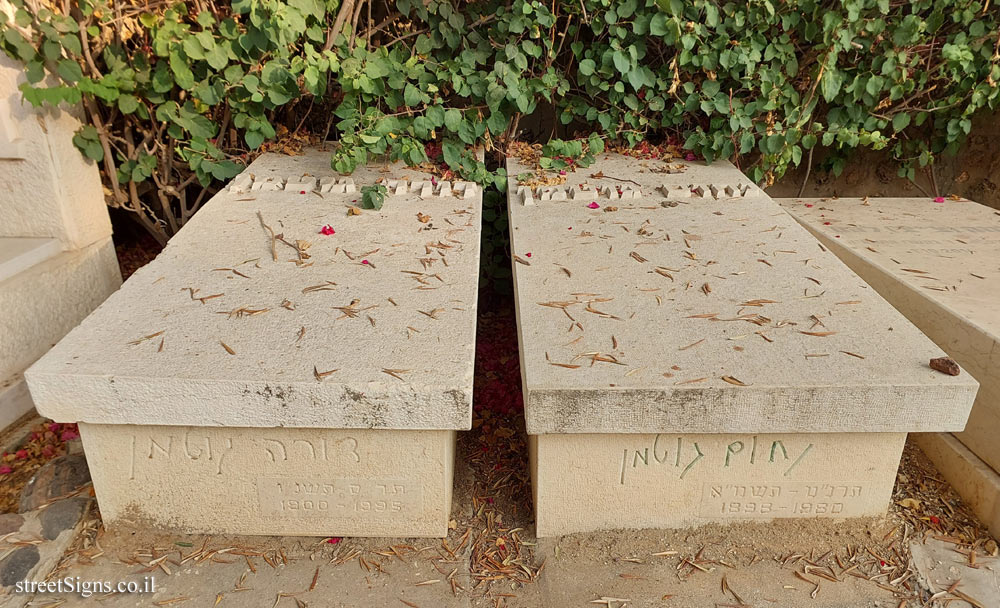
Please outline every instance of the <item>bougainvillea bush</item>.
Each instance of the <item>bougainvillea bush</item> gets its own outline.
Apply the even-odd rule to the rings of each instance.
[[[973,113],[996,106],[1000,95],[1000,3],[981,0],[753,0],[738,2],[703,0],[480,0],[191,0],[184,2],[133,0],[9,0],[16,9],[0,30],[3,49],[26,65],[25,100],[35,105],[83,102],[87,121],[74,140],[82,152],[102,166],[111,204],[131,209],[161,240],[181,226],[221,181],[234,176],[254,153],[275,140],[338,139],[331,163],[344,173],[380,154],[415,164],[432,161],[479,183],[505,185],[503,171],[490,171],[469,149],[478,144],[495,150],[519,133],[526,117],[556,117],[550,134],[566,139],[593,133],[618,144],[676,141],[705,160],[730,156],[756,180],[768,183],[792,165],[811,161],[815,146],[831,149],[826,161],[835,172],[853,148],[890,149],[905,176],[958,147],[969,132]]]

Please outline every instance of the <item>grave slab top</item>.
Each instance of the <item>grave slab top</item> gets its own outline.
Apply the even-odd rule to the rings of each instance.
[[[939,202],[926,198],[907,198],[779,199],[779,203],[796,218],[811,229],[836,241],[873,266],[892,276],[918,293],[974,324],[996,341],[1000,341],[1000,212],[969,200],[947,198]]]
[[[552,190],[510,187],[509,209],[528,433],[649,432],[896,432],[963,429],[978,385],[970,375],[946,376],[929,368],[928,360],[945,354],[727,161],[710,165],[643,161],[615,155],[603,155],[593,166],[568,174],[565,187]],[[531,169],[511,159],[507,167],[512,182]]]
[[[470,429],[480,239],[481,191],[473,185],[430,182],[430,175],[396,165],[362,167],[346,181],[329,168],[330,153],[315,150],[293,157],[266,153],[200,210],[154,261],[137,271],[119,290],[25,374],[39,412],[56,420],[114,424],[411,429]],[[360,187],[378,180],[408,180],[393,184],[381,210],[349,211],[362,200]],[[335,233],[322,234],[325,225]]]

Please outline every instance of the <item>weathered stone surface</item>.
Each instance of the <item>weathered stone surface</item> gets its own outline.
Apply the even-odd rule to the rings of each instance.
[[[154,261],[135,273],[124,286],[26,373],[37,410],[55,420],[112,424],[158,424],[208,426],[420,429],[466,429],[470,427],[482,194],[464,200],[455,195],[420,199],[416,192],[390,199],[381,210],[347,216],[359,194],[283,191],[288,176],[328,176],[330,152],[312,151],[299,156],[263,155],[246,170],[255,176],[250,193],[222,192],[205,205]],[[411,181],[420,174],[395,165],[390,174],[381,167],[359,169],[352,177],[359,188],[389,177]],[[286,242],[273,243],[263,222]],[[319,234],[322,226],[330,224],[336,234]],[[304,241],[305,255],[296,253],[295,243]],[[426,224],[418,220],[417,213],[432,217]],[[275,187],[252,190],[268,182]]]
[[[25,580],[28,574],[38,562],[40,558],[39,549],[35,546],[25,546],[16,549],[0,563],[0,585],[7,587],[11,586],[17,582]]]
[[[0,378],[4,379],[20,372],[37,359],[103,301],[122,283],[112,240],[109,238],[78,250],[63,252],[9,278],[0,284],[0,359]],[[0,423],[7,425],[25,412],[0,413]]]
[[[585,179],[589,188],[619,187],[622,180],[635,181],[642,193],[655,193],[635,200],[594,199],[524,203],[512,193],[509,208],[519,322],[527,429],[530,434],[559,433],[897,432],[963,429],[978,384],[967,374],[949,378],[927,367],[929,359],[945,354],[766,196],[728,163],[692,164],[681,174],[637,172],[635,160],[608,154],[586,171],[605,176],[601,179],[570,175],[567,188]],[[695,195],[667,208],[662,187],[686,187]],[[509,159],[508,176],[531,170]]]
[[[530,437],[531,460],[537,536],[552,536],[605,529],[687,527],[713,522],[766,521],[778,518],[840,518],[884,515],[890,498],[906,433],[810,434],[715,434],[711,435],[669,434],[551,434]]]
[[[451,503],[455,437],[454,431],[210,428],[80,424],[80,428],[91,469],[103,520],[111,524],[128,524],[189,532],[283,535],[338,536],[446,536]]]
[[[23,512],[36,509],[54,499],[76,491],[86,485],[90,483],[90,475],[86,459],[83,454],[69,454],[55,459],[42,466],[23,489],[20,500],[19,511]]]
[[[1000,344],[1000,212],[970,201],[946,199],[939,203],[933,199],[875,198],[867,199],[782,199],[783,207],[825,243],[839,257],[982,384],[965,431],[955,435],[993,469],[1000,470]]]

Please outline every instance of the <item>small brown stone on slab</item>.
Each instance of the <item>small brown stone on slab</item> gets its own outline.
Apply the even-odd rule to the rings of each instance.
[[[930,360],[929,365],[931,368],[942,373],[957,377],[960,373],[960,369],[957,363],[953,359],[946,357],[941,357],[939,358],[934,358]]]

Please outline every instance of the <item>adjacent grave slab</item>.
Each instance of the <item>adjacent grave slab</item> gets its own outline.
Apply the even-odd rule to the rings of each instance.
[[[884,513],[907,431],[962,429],[978,387],[968,374],[950,378],[928,368],[927,361],[944,353],[729,163],[672,165],[608,155],[584,171],[569,175],[563,197],[551,188],[512,187],[509,206],[527,427],[532,439],[537,531],[540,536],[609,528],[672,527],[708,522],[787,517],[854,517]],[[508,175],[525,174],[530,169],[509,160]]]
[[[511,188],[510,217],[528,433],[657,432],[729,433],[762,432],[901,432],[925,430],[962,430],[978,384],[967,375],[948,378],[928,368],[928,360],[945,354],[878,295],[728,163],[690,166],[679,175],[638,171],[639,161],[613,156],[569,177],[572,187],[583,181],[589,188],[640,184],[643,198],[619,202],[593,193],[589,199],[522,203]],[[750,188],[745,196],[695,195],[742,185]],[[509,176],[529,170],[510,160]],[[663,195],[661,185],[692,196]],[[604,179],[586,178],[600,172]]]
[[[452,431],[470,428],[482,192],[473,185],[439,183],[433,197],[421,199],[417,188],[388,196],[382,211],[351,212],[361,198],[360,189],[379,180],[430,181],[430,176],[398,166],[371,166],[347,178],[330,173],[328,152],[316,150],[296,157],[263,155],[202,209],[150,264],[136,272],[123,287],[25,374],[39,412],[59,421],[80,421],[102,512],[113,521],[140,521],[198,531],[255,533],[443,535],[450,497]],[[297,483],[325,486],[350,511],[285,521],[275,507],[298,498],[280,493]],[[378,487],[404,482],[407,498],[396,511],[358,518],[351,509],[378,500]],[[352,454],[322,455],[320,445],[350,441],[370,459],[354,462]],[[122,476],[123,454],[131,454],[149,470]],[[229,499],[207,495],[221,485],[237,488]],[[285,452],[266,441],[278,432]],[[184,482],[199,492],[178,489]],[[180,427],[171,433],[157,426]]]
[[[1000,429],[1000,212],[967,200],[944,199],[940,204],[929,198],[876,198],[868,199],[782,199],[782,205],[866,281],[982,384],[965,431],[955,435],[990,466],[1000,471],[1000,443],[996,439]]]
[[[913,436],[915,444],[925,453],[935,466],[995,537],[1000,538],[1000,474],[979,458],[951,434],[945,433],[920,433]]]

